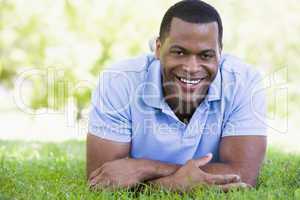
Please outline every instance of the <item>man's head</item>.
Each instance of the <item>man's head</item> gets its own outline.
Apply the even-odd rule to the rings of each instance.
[[[159,37],[160,41],[163,42],[166,38],[168,35],[171,28],[171,23],[173,18],[175,17],[187,22],[194,23],[205,23],[216,22],[218,25],[218,39],[220,47],[221,49],[223,45],[222,41],[223,37],[223,27],[221,18],[218,12],[215,8],[208,4],[202,1],[198,0],[184,0],[177,3],[168,9],[164,16],[160,26]]]
[[[171,106],[175,112],[183,114],[190,114],[198,105],[206,95],[210,84],[214,79],[217,73],[222,47],[222,39],[223,31],[221,19],[217,11],[211,6],[201,1],[195,0],[185,0],[177,3],[168,9],[162,21],[160,29],[160,35],[156,42],[156,56],[161,62],[163,73],[163,80],[164,94],[167,101]]]

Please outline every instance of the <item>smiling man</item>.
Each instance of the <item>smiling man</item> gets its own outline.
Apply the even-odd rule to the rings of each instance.
[[[200,185],[214,185],[226,191],[234,187],[246,187],[255,186],[260,167],[264,157],[266,148],[265,101],[264,94],[260,88],[261,77],[256,71],[235,57],[222,53],[222,43],[223,29],[221,19],[216,9],[202,1],[194,0],[185,0],[177,3],[168,9],[162,21],[159,36],[156,42],[155,55],[150,54],[119,62],[102,72],[97,89],[93,93],[92,103],[89,121],[89,132],[87,138],[87,174],[90,186],[96,188],[116,188],[131,187],[143,182],[147,182],[171,189],[186,191]]]

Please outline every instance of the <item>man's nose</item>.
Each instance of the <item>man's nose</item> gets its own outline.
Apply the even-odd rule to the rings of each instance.
[[[188,73],[192,74],[198,72],[201,65],[201,62],[200,64],[199,60],[196,55],[190,55],[187,59],[185,65],[185,69]]]

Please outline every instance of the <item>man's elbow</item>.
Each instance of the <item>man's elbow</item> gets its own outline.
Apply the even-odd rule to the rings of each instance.
[[[256,187],[257,185],[257,181],[259,173],[259,170],[254,170],[246,169],[248,170],[243,170],[242,169],[243,173],[241,173],[241,181],[253,187]]]
[[[91,167],[87,165],[86,166],[86,180],[88,181],[90,179],[92,172]]]
[[[92,165],[91,163],[87,162],[86,167],[86,180],[90,180],[91,177],[96,170],[102,166],[103,165],[98,166],[100,165]]]
[[[260,169],[255,167],[249,167],[249,165],[244,165],[244,164],[242,165],[231,165],[235,172],[240,176],[241,180],[241,182],[245,183],[251,186],[252,187],[256,187]]]
[[[242,179],[242,183],[243,182],[251,186],[252,187],[256,187],[257,183],[257,178],[256,177],[254,178],[246,178]]]

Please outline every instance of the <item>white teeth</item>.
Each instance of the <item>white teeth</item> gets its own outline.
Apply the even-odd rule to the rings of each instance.
[[[180,78],[180,81],[187,84],[196,84],[200,83],[201,79],[195,80],[190,80],[182,78]]]

